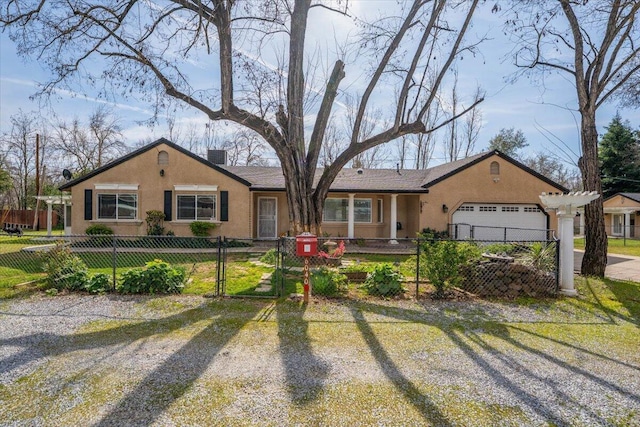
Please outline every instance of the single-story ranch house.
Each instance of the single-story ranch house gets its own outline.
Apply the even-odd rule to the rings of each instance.
[[[180,236],[191,235],[189,224],[194,221],[210,221],[220,225],[213,233],[230,237],[271,239],[287,233],[289,227],[283,174],[279,167],[225,166],[225,152],[210,151],[208,161],[165,139],[159,139],[83,176],[67,182],[59,188],[71,193],[72,207],[69,234],[83,234],[88,226],[99,223],[111,227],[117,234],[132,235],[146,234],[146,211],[159,210],[165,213],[165,228]],[[365,169],[344,168],[332,186],[324,207],[323,231],[335,237],[390,239],[412,237],[426,227],[442,232],[451,224],[458,224],[452,228],[459,238],[495,238],[490,228],[478,229],[472,236],[471,226],[497,227],[499,237],[504,234],[504,227],[527,229],[555,229],[557,221],[553,212],[544,212],[538,196],[543,192],[567,192],[565,188],[498,151],[493,151],[423,170]],[[533,235],[523,231],[508,239],[544,238],[544,232]]]

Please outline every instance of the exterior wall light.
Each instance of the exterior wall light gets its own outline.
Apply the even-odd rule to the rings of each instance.
[[[444,205],[443,203],[442,208],[443,213],[447,213],[448,211],[448,207],[445,203]]]
[[[160,175],[162,178],[165,174],[165,173],[164,169],[161,169],[160,171]]]

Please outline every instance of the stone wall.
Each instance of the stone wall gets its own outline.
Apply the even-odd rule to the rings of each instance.
[[[465,266],[460,270],[463,278],[460,288],[482,297],[503,297],[514,298],[520,296],[552,296],[556,294],[557,290],[555,273],[544,272],[529,266],[503,260],[484,260]]]

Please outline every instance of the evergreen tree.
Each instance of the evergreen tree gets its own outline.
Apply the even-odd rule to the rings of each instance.
[[[599,143],[599,157],[604,199],[619,192],[640,192],[640,143],[637,132],[632,129],[628,121],[623,122],[620,116],[616,115],[612,120],[607,128],[607,132],[602,137]]]

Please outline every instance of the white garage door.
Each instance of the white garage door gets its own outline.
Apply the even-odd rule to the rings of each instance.
[[[538,206],[533,204],[529,205],[488,204],[472,203],[465,203],[454,212],[452,218],[454,226],[452,232],[454,238],[461,239],[511,241],[525,240],[546,240],[547,216]]]

